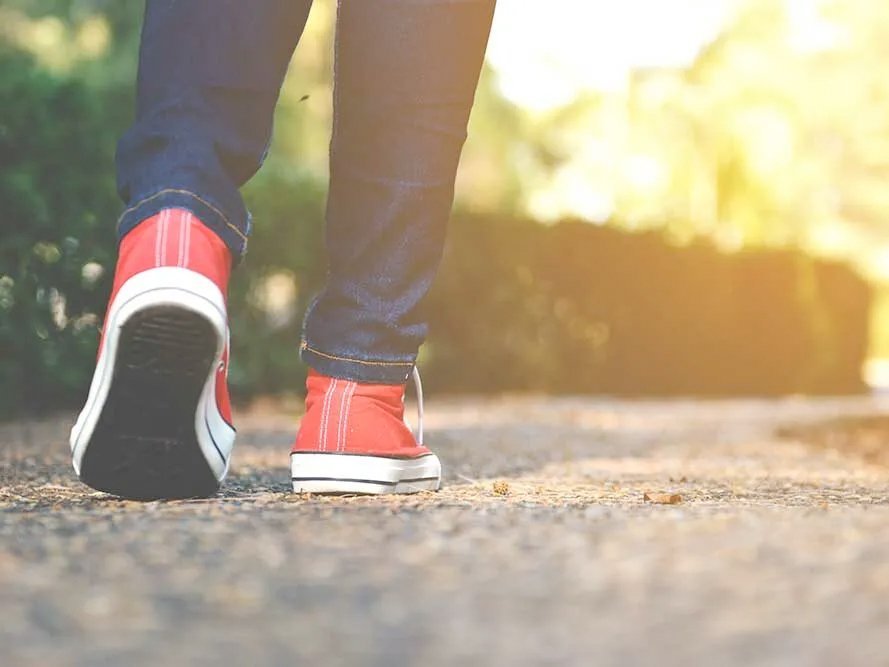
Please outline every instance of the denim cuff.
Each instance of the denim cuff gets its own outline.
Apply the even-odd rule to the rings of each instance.
[[[309,343],[303,338],[300,345],[300,359],[314,370],[327,376],[367,383],[401,385],[408,381],[415,363],[415,359],[400,361],[368,360],[334,354],[322,351]]]
[[[118,221],[117,229],[119,240],[139,223],[164,209],[173,208],[182,208],[190,211],[223,240],[236,260],[240,260],[246,252],[248,236],[251,224],[249,213],[244,220],[234,220],[218,207],[202,197],[188,190],[182,189],[166,188],[144,197],[125,210]]]

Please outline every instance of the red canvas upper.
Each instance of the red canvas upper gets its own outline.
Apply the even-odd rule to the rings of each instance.
[[[137,273],[153,268],[178,266],[196,271],[210,279],[217,285],[225,299],[231,268],[231,255],[223,241],[187,209],[166,209],[142,222],[125,235],[120,243],[118,261],[110,300],[110,304],[124,282]]]
[[[307,380],[306,412],[302,419],[293,449],[293,453],[341,453],[406,458],[413,458],[431,453],[428,449],[418,444],[404,421],[404,386],[362,383],[325,376],[310,368]]]
[[[226,300],[232,261],[230,252],[224,242],[188,210],[176,208],[164,210],[140,223],[124,236],[120,243],[118,259],[109,304],[109,309],[121,287],[129,279],[135,275],[151,269],[163,267],[180,267],[197,272],[213,281]],[[226,344],[221,365],[217,371],[216,394],[218,409],[227,423],[232,424],[230,404],[227,386],[228,348]]]

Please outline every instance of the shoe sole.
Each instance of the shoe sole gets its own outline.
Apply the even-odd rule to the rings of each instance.
[[[407,459],[353,454],[307,453],[297,452],[291,454],[291,468],[293,491],[299,493],[338,494],[367,494],[410,493],[439,490],[441,477],[441,465],[437,456],[433,454]]]
[[[225,325],[224,302],[197,279],[203,276],[178,269],[164,268],[136,276],[126,298],[118,298],[109,313],[105,341],[87,403],[72,431],[71,440],[75,469],[82,481],[93,488],[129,499],[144,500],[204,497],[214,494],[226,472],[235,430],[223,421],[215,406],[215,376],[224,346]]]
[[[195,431],[195,410],[208,375],[213,366],[217,344],[212,324],[197,314],[170,306],[160,306],[147,309],[131,317],[122,328],[109,393],[82,461],[80,479],[95,489],[132,499],[180,498],[213,495],[218,489],[219,485],[200,448]]]

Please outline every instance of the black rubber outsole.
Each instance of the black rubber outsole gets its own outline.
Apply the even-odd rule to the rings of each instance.
[[[92,488],[129,499],[145,500],[205,497],[215,494],[220,486],[202,453],[195,432],[195,415],[200,396],[215,359],[218,335],[209,321],[194,312],[173,306],[155,306],[133,315],[122,328],[109,393],[81,463],[80,479]]]

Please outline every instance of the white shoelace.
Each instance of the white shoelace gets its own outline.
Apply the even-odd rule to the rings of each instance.
[[[412,377],[415,389],[417,404],[417,423],[416,438],[418,445],[423,445],[424,428],[423,423],[424,415],[423,392],[420,374],[417,367],[415,365],[412,370]],[[410,423],[405,416],[404,420],[409,429],[411,428]]]

